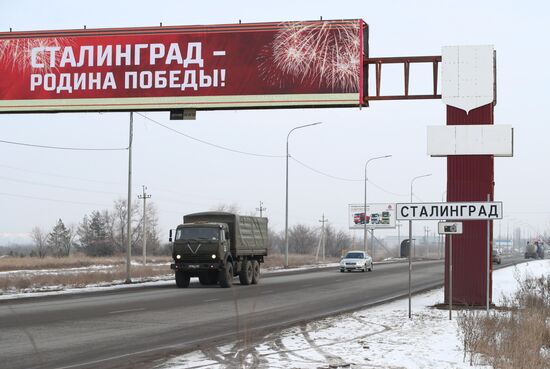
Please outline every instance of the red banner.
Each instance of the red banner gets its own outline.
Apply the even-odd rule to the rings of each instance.
[[[366,24],[359,20],[339,21],[296,22],[184,27],[158,27],[154,28],[57,31],[0,34],[0,112],[143,110],[162,110],[178,108],[199,109],[228,109],[270,107],[362,106],[362,66]]]

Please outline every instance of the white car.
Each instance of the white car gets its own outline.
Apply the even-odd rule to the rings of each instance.
[[[373,271],[373,263],[372,259],[366,252],[362,251],[349,251],[340,262],[340,272],[344,272],[346,271],[350,272],[354,270],[361,270],[362,272],[369,271]]]

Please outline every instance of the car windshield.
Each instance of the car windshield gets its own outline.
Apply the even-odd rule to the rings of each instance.
[[[195,228],[181,228],[177,229],[176,236],[176,240],[202,239],[214,240],[218,240],[219,235],[219,231],[217,228],[207,227],[199,227]]]
[[[351,252],[346,254],[345,258],[352,259],[362,259],[364,256],[364,254],[360,252]]]

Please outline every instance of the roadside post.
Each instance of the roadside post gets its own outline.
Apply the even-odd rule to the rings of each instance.
[[[453,251],[452,246],[452,238],[453,234],[463,234],[463,226],[462,222],[438,222],[438,233],[441,235],[449,235],[449,289],[448,293],[449,311],[449,320],[452,320],[452,300],[453,296],[452,291],[452,275],[453,271],[452,256]]]
[[[489,201],[483,202],[445,202],[423,203],[396,203],[396,221],[409,221],[409,228],[411,228],[413,220],[423,220],[421,221],[434,220],[458,221],[465,220],[486,220],[489,226],[491,220],[496,219],[502,219],[503,215],[503,206],[502,202]],[[411,265],[409,261],[409,318],[411,318],[410,305],[411,307]],[[486,300],[488,312],[490,287],[489,282],[491,277],[487,274],[487,281]],[[487,252],[490,253],[490,237],[488,234],[488,244]],[[448,289],[452,289],[451,279],[450,277]],[[409,239],[413,237],[409,229]],[[452,268],[448,274],[452,277]],[[450,269],[452,266],[452,259],[450,259]],[[450,246],[452,248],[452,240]],[[486,271],[489,273],[490,269]],[[457,234],[457,232],[452,233]]]

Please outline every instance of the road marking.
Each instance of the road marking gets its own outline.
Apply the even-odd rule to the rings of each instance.
[[[211,302],[218,301],[221,299],[211,299],[207,300],[204,300],[204,302]]]
[[[130,312],[144,311],[146,309],[144,308],[137,308],[133,309],[122,310],[112,311],[107,314],[116,314]]]

